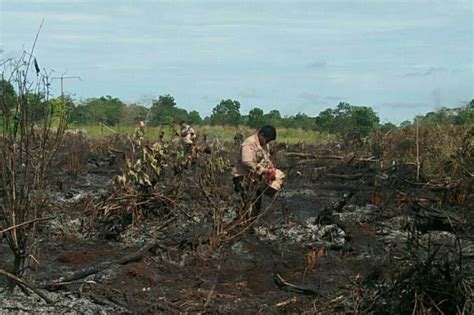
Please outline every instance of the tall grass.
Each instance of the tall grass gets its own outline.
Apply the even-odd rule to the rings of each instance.
[[[293,144],[297,143],[316,144],[323,144],[335,139],[334,135],[324,134],[316,131],[299,129],[281,128],[277,128],[277,142]],[[231,126],[193,126],[201,140],[204,136],[209,140],[219,139],[224,142],[233,142],[236,133],[241,133],[245,137],[249,136],[258,131],[257,130],[244,126],[235,127]],[[72,125],[71,128],[83,130],[89,137],[98,138],[118,133],[131,135],[134,131],[136,127],[128,126],[118,126],[110,127],[103,125],[86,126],[76,125]],[[175,131],[167,126],[162,127],[147,127],[146,132],[146,137],[150,140],[157,140],[163,131],[165,139],[170,139],[176,136]]]

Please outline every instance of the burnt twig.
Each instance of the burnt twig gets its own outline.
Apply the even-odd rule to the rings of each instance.
[[[97,273],[101,271],[109,268],[114,265],[123,265],[135,261],[142,259],[148,252],[157,247],[162,247],[158,242],[153,242],[136,252],[122,258],[109,262],[105,262],[95,266],[89,266],[70,273],[67,275],[60,278],[47,283],[40,286],[42,288],[49,288],[61,286],[77,280],[82,279],[89,276]]]
[[[57,217],[55,216],[51,216],[49,217],[39,218],[27,221],[13,226],[11,226],[5,229],[0,231],[0,234],[2,234],[14,229],[34,223],[42,221],[51,220]]]
[[[0,269],[0,275],[8,278],[16,283],[21,286],[26,287],[33,291],[33,292],[39,296],[46,302],[49,304],[54,304],[54,301],[49,298],[44,294],[32,285],[24,280],[2,269]]]
[[[315,289],[303,286],[292,284],[287,281],[277,273],[275,277],[275,281],[278,286],[282,289],[284,290],[307,295],[320,295],[320,293],[316,290]]]

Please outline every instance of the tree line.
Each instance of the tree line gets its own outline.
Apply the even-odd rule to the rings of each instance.
[[[49,99],[43,95],[31,93],[27,95],[31,110],[31,120],[38,121],[42,119],[42,113],[47,105],[57,111],[67,111],[70,123],[77,125],[91,125],[102,123],[110,126],[123,125],[135,125],[141,121],[145,121],[149,126],[161,126],[179,122],[183,120],[194,125],[222,125],[237,126],[244,125],[254,128],[267,124],[285,128],[300,128],[308,130],[316,130],[322,132],[343,134],[354,133],[365,136],[375,129],[379,129],[388,131],[398,127],[391,123],[380,124],[380,119],[376,112],[369,106],[356,106],[342,101],[334,108],[328,108],[313,117],[301,112],[290,116],[282,116],[278,110],[271,110],[267,112],[258,107],[253,108],[246,114],[241,114],[241,105],[239,101],[229,99],[223,100],[212,109],[212,113],[204,118],[195,110],[191,111],[178,107],[173,96],[166,94],[154,99],[150,108],[137,104],[127,104],[118,98],[110,96],[105,96],[83,100],[76,102],[69,96],[65,96]],[[428,126],[433,126],[446,124],[463,125],[474,125],[474,99],[467,104],[461,107],[449,108],[445,107],[435,112],[430,112],[423,116],[418,116],[412,121],[405,121],[399,127],[403,127],[412,124],[415,119]],[[11,100],[7,103],[14,105],[17,96],[13,87],[8,81],[0,80],[0,95]]]

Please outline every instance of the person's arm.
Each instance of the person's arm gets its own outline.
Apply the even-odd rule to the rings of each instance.
[[[193,139],[197,136],[196,135],[194,130],[191,126],[188,130],[188,134],[190,135],[191,139]]]
[[[262,151],[263,155],[263,158],[262,163],[259,163],[257,171],[260,175],[264,177],[267,181],[272,182],[276,177],[276,172],[275,167],[270,157],[270,152],[269,147],[267,144]]]
[[[188,134],[189,129],[187,128],[183,128],[180,133],[181,135],[181,137],[186,137]]]

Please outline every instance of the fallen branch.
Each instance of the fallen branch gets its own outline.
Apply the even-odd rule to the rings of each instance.
[[[87,293],[89,294],[81,294],[80,296],[88,297],[98,304],[101,305],[106,306],[110,306],[114,308],[118,307],[127,312],[132,313],[132,311],[126,306],[119,302],[115,301],[105,294],[105,297],[103,297],[98,294],[91,292]]]
[[[283,154],[287,157],[301,158],[308,159],[320,159],[339,160],[343,160],[348,159],[347,164],[349,164],[355,160],[363,162],[374,162],[378,160],[375,156],[365,157],[356,158],[356,156],[355,155],[345,156],[326,154],[314,154],[308,153],[290,152],[286,152]]]
[[[316,183],[311,187],[315,192],[322,191],[329,191],[333,190],[340,191],[371,191],[374,189],[368,186],[363,186],[359,183],[357,183],[357,184],[353,182],[349,185],[348,182],[334,183],[327,182],[329,183],[320,184]]]
[[[0,230],[0,234],[2,234],[8,232],[8,231],[16,229],[23,226],[31,224],[37,222],[49,220],[56,218],[56,216],[53,216],[49,217],[39,218],[27,221],[13,226],[11,226],[1,231]]]
[[[323,175],[326,177],[340,179],[345,179],[349,180],[354,179],[358,179],[364,176],[364,174],[363,173],[349,174],[339,174],[331,173],[327,173]]]
[[[297,302],[297,298],[295,297],[288,299],[284,301],[280,302],[274,305],[278,308],[285,307],[290,304],[295,303]]]
[[[466,222],[460,218],[454,213],[450,213],[446,211],[439,209],[431,208],[427,207],[416,201],[413,201],[413,205],[411,209],[414,213],[415,217],[419,219],[418,225],[418,229],[422,231],[441,230],[451,232],[455,230],[453,228],[462,227]]]
[[[157,247],[162,247],[158,242],[154,242],[144,247],[136,252],[119,259],[109,262],[104,262],[95,266],[90,266],[71,272],[68,274],[50,282],[42,284],[40,287],[43,288],[52,288],[68,284],[77,280],[84,278],[102,271],[111,267],[114,265],[123,265],[135,261],[139,260],[150,251]]]
[[[286,151],[285,156],[289,157],[302,158],[322,159],[345,160],[344,159],[346,158],[342,156],[332,155],[317,155],[305,153],[291,152],[287,152]]]
[[[458,187],[460,182],[459,180],[450,182],[449,183],[439,184],[433,184],[428,182],[426,183],[415,182],[407,180],[403,180],[407,183],[414,186],[425,188],[435,191],[440,190],[448,190],[452,188]]]
[[[314,167],[321,167],[320,165],[322,164],[320,160],[312,159],[303,159],[295,161],[295,165],[297,166]],[[325,165],[324,167],[326,167]]]
[[[43,299],[46,303],[50,304],[54,304],[54,301],[53,301],[35,287],[24,280],[2,269],[0,269],[0,275],[1,275],[10,279],[17,283],[18,285],[26,287],[33,291],[35,293]]]
[[[275,282],[282,290],[298,293],[308,295],[320,295],[320,293],[316,290],[312,288],[292,284],[287,281],[278,274],[276,274]]]
[[[375,156],[371,156],[369,157],[362,157],[357,160],[363,162],[365,161],[366,162],[376,162],[381,160]]]

